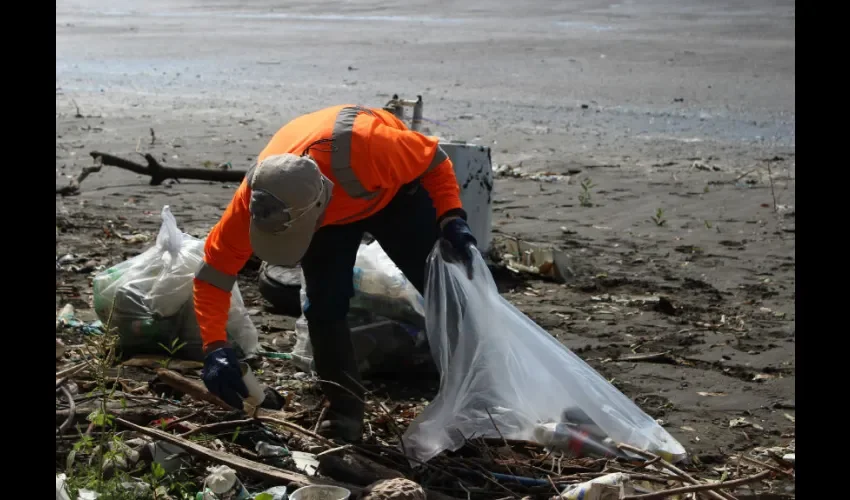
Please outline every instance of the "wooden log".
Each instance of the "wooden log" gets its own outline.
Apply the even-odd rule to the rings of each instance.
[[[105,153],[93,151],[89,154],[97,160],[99,158],[102,165],[114,166],[141,175],[150,176],[150,185],[160,185],[167,179],[182,180],[198,180],[218,182],[241,182],[247,172],[240,170],[229,170],[194,168],[178,168],[162,166],[150,153],[143,155],[148,165],[144,165]]]

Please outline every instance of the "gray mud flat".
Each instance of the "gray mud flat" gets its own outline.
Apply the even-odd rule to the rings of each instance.
[[[278,127],[298,114],[339,102],[382,105],[396,92],[408,98],[422,93],[431,132],[492,146],[494,164],[567,176],[556,182],[500,177],[494,187],[495,236],[511,235],[556,245],[568,252],[578,275],[565,286],[536,280],[504,283],[504,296],[606,376],[692,450],[707,457],[763,445],[786,445],[794,434],[795,366],[795,8],[793,2],[711,2],[656,0],[649,2],[477,2],[287,2],[285,8],[274,2],[57,2],[56,185],[91,162],[87,152],[98,150],[141,161],[137,151],[152,154],[166,165],[201,167],[230,161],[235,168],[247,168]],[[85,180],[81,195],[57,200],[57,255],[71,253],[110,266],[153,243],[128,244],[111,233],[157,232],[161,206],[168,203],[184,230],[202,237],[218,219],[237,186],[192,182],[152,187],[142,177],[109,167]],[[56,280],[72,286],[57,293],[57,307],[68,299],[83,308],[90,298],[89,274],[63,271]],[[265,340],[291,344],[293,320],[263,312],[255,316]],[[239,278],[249,307],[261,307],[254,270]],[[578,202],[584,178],[593,180],[589,207]],[[629,356],[667,352],[660,362],[622,360]],[[639,298],[664,296],[672,309]],[[730,428],[730,421],[743,417],[755,426]]]

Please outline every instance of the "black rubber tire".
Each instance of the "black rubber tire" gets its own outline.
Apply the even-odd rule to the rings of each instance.
[[[300,278],[301,268],[287,268],[279,266],[273,266],[263,265],[259,274],[259,292],[266,301],[270,303],[274,312],[297,318],[301,315],[300,296],[301,283]]]

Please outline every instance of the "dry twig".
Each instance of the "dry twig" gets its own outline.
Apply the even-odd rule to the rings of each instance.
[[[625,496],[621,500],[651,500],[663,498],[686,493],[703,491],[706,492],[716,490],[722,488],[730,488],[739,486],[746,483],[758,481],[763,479],[770,475],[772,471],[764,471],[752,476],[723,482],[693,485],[645,494]]]
[[[167,179],[187,179],[220,182],[241,182],[246,172],[241,170],[216,170],[197,168],[176,168],[163,166],[150,154],[143,155],[148,165],[143,165],[108,154],[94,151],[89,154],[95,158],[100,157],[103,165],[114,166],[141,175],[146,175],[150,177],[150,185],[160,185]]]
[[[755,465],[789,477],[795,480],[795,474],[787,470],[784,470],[769,464],[760,461],[743,455],[739,455],[739,460],[743,460],[750,463]]]
[[[619,444],[618,447],[622,449],[644,457],[651,460],[658,458],[658,462],[663,466],[681,478],[695,485],[704,484],[699,481],[677,467],[671,464],[662,458],[654,454],[626,444]],[[717,500],[736,500],[734,497],[728,494],[710,490],[705,493]]]
[[[140,426],[119,418],[115,418],[116,423],[150,437],[168,442],[182,448],[192,455],[198,456],[214,462],[225,464],[242,473],[267,480],[304,485],[332,485],[345,487],[354,494],[358,494],[363,489],[353,485],[344,484],[328,480],[310,477],[249,460],[223,451],[212,450],[184,438],[156,429]]]

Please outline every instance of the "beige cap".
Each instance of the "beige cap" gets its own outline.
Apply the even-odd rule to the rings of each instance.
[[[291,154],[283,154],[268,157],[258,164],[248,179],[251,195],[249,208],[251,216],[250,239],[254,253],[261,259],[273,265],[293,266],[300,261],[308,249],[313,233],[317,230],[330,199],[333,186],[332,182],[322,174],[317,165],[310,157]]]

